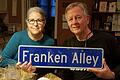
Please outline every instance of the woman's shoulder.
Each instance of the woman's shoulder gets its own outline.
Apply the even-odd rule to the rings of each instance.
[[[13,38],[18,38],[16,39],[24,37],[26,35],[27,31],[25,30],[21,30],[23,31],[18,31],[13,34],[12,37]]]
[[[44,39],[50,39],[54,40],[54,39],[46,34],[44,34]]]
[[[27,30],[21,30],[23,31],[18,31],[13,34],[19,35],[23,35],[27,33]]]
[[[45,42],[49,43],[53,43],[54,45],[55,41],[54,38],[51,37],[45,34],[44,35],[44,36],[42,40]]]

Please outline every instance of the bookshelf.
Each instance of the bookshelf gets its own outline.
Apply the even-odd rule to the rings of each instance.
[[[94,2],[92,16],[92,29],[95,30],[100,30],[105,31],[111,33],[115,36],[119,36],[120,38],[120,0],[95,0]]]

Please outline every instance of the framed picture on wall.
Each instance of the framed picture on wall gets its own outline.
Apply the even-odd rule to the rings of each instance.
[[[17,16],[17,0],[12,0],[12,16]]]
[[[8,11],[9,23],[21,23],[21,9],[22,11],[21,6],[21,0],[8,0],[7,4],[8,2]]]
[[[99,7],[99,12],[106,12],[107,10],[107,2],[105,1],[101,1]]]
[[[7,10],[7,0],[0,0],[0,12],[6,12]]]

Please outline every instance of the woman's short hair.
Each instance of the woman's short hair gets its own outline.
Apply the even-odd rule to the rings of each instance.
[[[31,7],[27,12],[27,19],[32,12],[37,12],[41,14],[44,19],[45,19],[45,13],[42,8],[38,7]]]

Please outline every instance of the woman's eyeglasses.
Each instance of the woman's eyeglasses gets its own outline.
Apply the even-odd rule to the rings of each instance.
[[[32,25],[34,25],[36,21],[37,25],[38,24],[44,23],[46,21],[43,19],[36,19],[38,20],[31,19],[27,19],[27,22]]]

